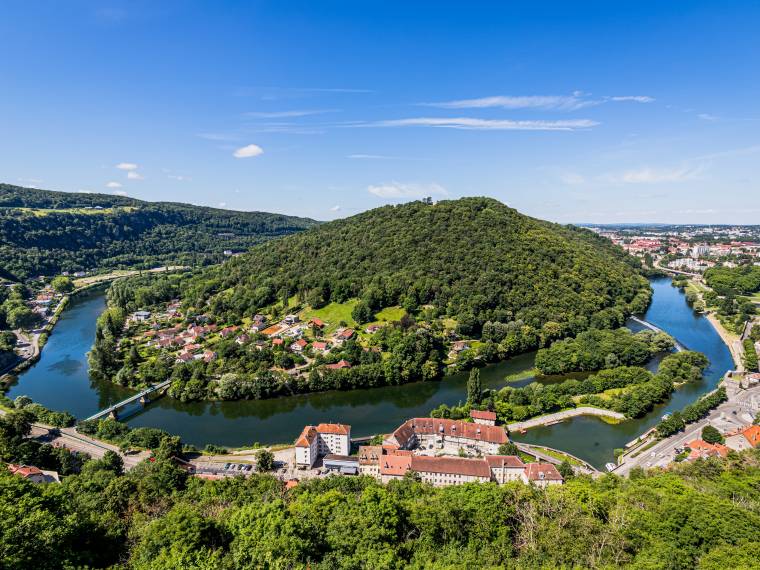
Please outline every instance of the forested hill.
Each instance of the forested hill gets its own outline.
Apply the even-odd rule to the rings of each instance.
[[[261,212],[239,212],[175,203],[147,202],[125,197],[99,194],[57,192],[0,184],[0,266],[4,277],[21,279],[31,275],[51,275],[64,271],[92,270],[96,268],[145,267],[163,263],[172,264],[202,264],[222,261],[224,250],[242,251],[269,239],[297,232],[318,224],[314,220]]]
[[[185,289],[191,303],[200,308],[208,299],[215,314],[230,316],[251,313],[289,295],[297,295],[300,302],[315,307],[359,297],[361,310],[370,313],[382,308],[401,304],[410,314],[455,318],[463,335],[477,334],[484,322],[523,323],[536,328],[549,327],[546,337],[560,337],[594,326],[602,328],[621,324],[623,313],[643,310],[649,302],[649,285],[638,272],[638,262],[616,246],[583,228],[563,226],[531,218],[491,198],[465,198],[433,204],[426,200],[375,209],[260,246],[218,268],[210,268],[196,279],[203,283]]]

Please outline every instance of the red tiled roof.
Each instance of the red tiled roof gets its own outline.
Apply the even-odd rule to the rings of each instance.
[[[758,447],[760,444],[760,425],[752,425],[742,431],[742,433],[749,443],[754,447]]]
[[[413,457],[404,455],[384,455],[380,462],[380,475],[403,476],[411,467]]]
[[[348,435],[350,431],[350,425],[327,423],[320,423],[316,428],[317,432],[321,433],[341,435]]]
[[[343,339],[349,339],[354,335],[355,331],[351,328],[347,328],[340,332],[338,336]]]
[[[326,368],[329,369],[333,370],[347,368],[351,368],[351,364],[347,361],[345,359],[341,359],[338,363],[330,364],[326,365]]]
[[[326,350],[327,346],[327,342],[318,341],[316,341],[312,343],[312,347],[316,350]]]
[[[453,474],[486,478],[490,478],[490,469],[488,463],[482,459],[471,459],[456,457],[434,457],[417,455],[412,457],[411,466],[412,470],[421,473],[430,473]]]
[[[554,465],[547,463],[528,463],[525,467],[525,471],[526,477],[530,480],[556,480],[563,481],[562,475],[561,475]]]
[[[11,473],[17,475],[27,478],[36,475],[42,475],[42,471],[34,466],[19,465],[13,464],[8,464],[8,468]]]
[[[716,456],[726,457],[729,451],[727,447],[719,443],[711,444],[701,439],[697,439],[688,443],[686,446],[693,451],[690,457],[695,456],[709,457],[710,456]]]
[[[325,326],[325,324],[321,319],[317,318],[312,318],[310,321],[310,323],[320,328]]]
[[[474,419],[478,419],[496,421],[496,413],[491,411],[471,410],[470,413],[470,417]]]
[[[309,447],[314,439],[317,435],[317,431],[314,426],[305,426],[301,434],[295,443],[295,447]]]
[[[491,468],[519,468],[521,469],[525,468],[525,464],[519,457],[515,456],[492,455],[490,456],[486,456],[486,460]]]
[[[400,445],[405,445],[413,434],[428,435],[434,435],[443,434],[448,437],[456,436],[479,441],[501,444],[509,441],[504,427],[483,425],[456,420],[427,418],[414,418],[407,421],[394,431],[393,435]]]

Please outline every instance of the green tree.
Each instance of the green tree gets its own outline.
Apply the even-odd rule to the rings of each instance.
[[[267,449],[259,449],[256,454],[256,465],[257,471],[262,472],[268,472],[274,470],[274,456],[272,452]]]
[[[52,279],[51,285],[57,292],[62,293],[66,293],[71,292],[74,288],[73,281],[69,277],[60,275]]]
[[[482,396],[482,388],[479,368],[473,368],[470,372],[467,383],[467,402],[472,405],[480,403]]]
[[[498,455],[519,456],[520,454],[519,449],[515,443],[511,441],[500,445],[498,449]]]
[[[718,443],[724,443],[724,438],[720,432],[713,426],[708,424],[702,429],[701,433],[701,437],[705,442],[713,444]]]

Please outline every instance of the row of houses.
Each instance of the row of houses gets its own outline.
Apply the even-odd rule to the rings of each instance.
[[[399,449],[393,446],[360,446],[358,456],[358,470],[360,474],[372,476],[384,483],[403,478],[412,472],[422,481],[437,487],[456,485],[475,482],[494,482],[502,484],[512,481],[520,481],[542,487],[563,484],[563,478],[554,465],[547,463],[524,463],[518,456],[488,455],[482,458],[468,458],[448,456],[436,456],[418,455],[411,451]],[[325,464],[329,464],[329,456]]]
[[[696,439],[686,444],[685,451],[688,452],[685,459],[688,461],[694,461],[698,459],[707,459],[713,457],[725,458],[731,450],[736,451],[741,451],[760,447],[760,426],[756,425],[753,425],[725,434],[725,443],[709,443],[701,439]]]

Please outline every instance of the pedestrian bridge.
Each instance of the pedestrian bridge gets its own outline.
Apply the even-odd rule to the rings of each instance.
[[[663,330],[655,325],[639,318],[635,316],[631,316],[630,319],[639,324],[652,331],[657,332],[668,334]],[[685,346],[681,344],[678,340],[674,338],[675,346],[675,351],[679,352],[687,350]]]
[[[89,417],[85,421],[101,419],[109,416],[116,419],[118,415],[118,410],[134,402],[138,401],[143,404],[147,403],[149,401],[147,396],[153,393],[163,389],[169,386],[172,380],[166,380],[166,381],[153,385],[130,397],[104,409]]]

